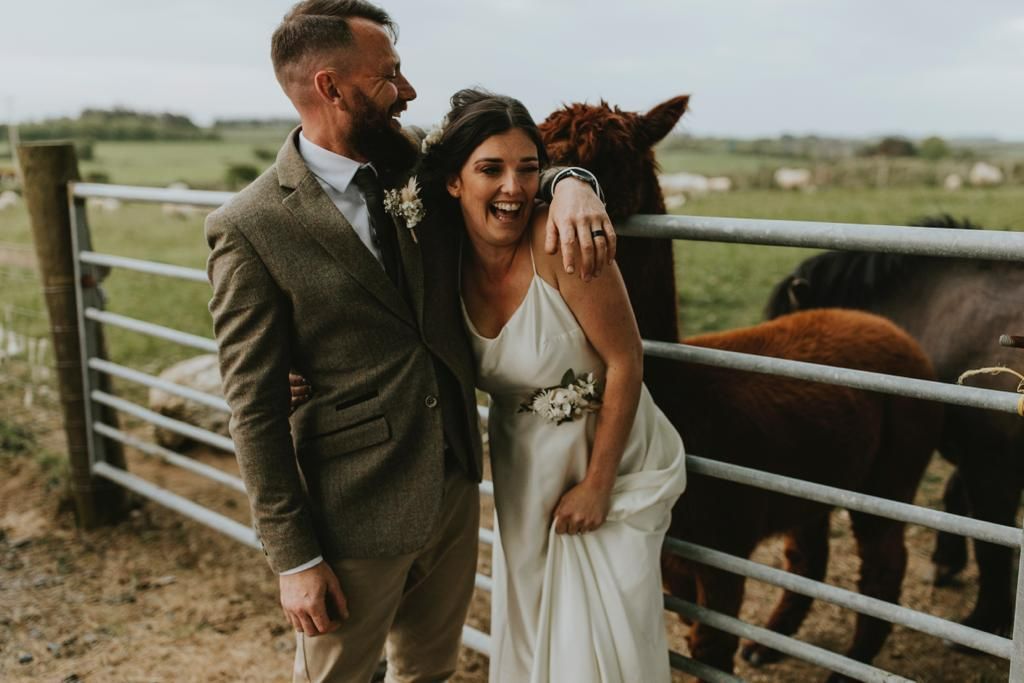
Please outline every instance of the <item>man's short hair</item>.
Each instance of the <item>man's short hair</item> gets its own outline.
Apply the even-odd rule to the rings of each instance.
[[[351,18],[361,18],[369,20],[382,26],[391,34],[393,40],[397,40],[397,26],[386,11],[365,0],[303,0],[291,8],[275,31],[272,37],[271,56],[275,74],[280,84],[287,90],[291,79],[288,73],[290,68],[298,66],[307,58],[320,53],[350,46],[353,42],[353,34],[348,22]]]

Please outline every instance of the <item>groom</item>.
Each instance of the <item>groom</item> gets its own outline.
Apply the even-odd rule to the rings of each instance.
[[[292,132],[269,170],[206,220],[213,317],[226,399],[232,409],[231,430],[256,529],[272,569],[280,576],[281,606],[298,635],[294,680],[368,682],[386,643],[390,681],[438,681],[454,673],[461,632],[475,581],[482,449],[477,425],[473,364],[458,305],[456,253],[441,231],[421,225],[416,234],[384,213],[382,191],[404,185],[420,151],[396,120],[416,93],[402,73],[394,45],[395,25],[383,10],[362,0],[306,0],[293,7],[272,36],[272,55],[276,76],[300,115],[301,127]],[[547,172],[543,182],[552,199],[548,241],[551,252],[561,240],[565,264],[572,266],[578,243],[584,257],[581,275],[588,278],[614,257],[614,230],[584,172]],[[289,419],[288,368],[295,368],[317,389],[316,395]]]

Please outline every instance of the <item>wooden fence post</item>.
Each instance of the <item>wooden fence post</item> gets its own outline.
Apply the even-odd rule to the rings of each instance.
[[[72,143],[25,143],[17,148],[24,184],[24,196],[30,216],[34,244],[51,327],[70,466],[70,483],[79,526],[88,529],[123,518],[126,499],[124,490],[111,482],[94,476],[91,470],[86,406],[80,345],[81,341],[76,303],[70,213],[67,187],[69,182],[79,179],[76,154]],[[105,461],[116,467],[124,467],[124,455],[119,445],[111,444],[104,454]],[[104,415],[104,422],[115,417]]]

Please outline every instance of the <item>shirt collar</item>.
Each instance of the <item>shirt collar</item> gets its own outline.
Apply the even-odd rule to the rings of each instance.
[[[357,171],[364,165],[347,157],[338,154],[313,143],[300,130],[298,143],[299,153],[312,173],[340,193],[346,192]],[[372,169],[373,164],[364,164]]]

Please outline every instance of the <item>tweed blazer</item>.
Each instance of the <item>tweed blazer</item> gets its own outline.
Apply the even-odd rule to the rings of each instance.
[[[298,128],[290,134],[272,167],[207,219],[208,273],[214,291],[210,302],[226,399],[231,409],[230,429],[257,531],[272,568],[280,573],[322,554],[327,559],[392,556],[416,551],[426,543],[440,516],[445,465],[443,419],[460,421],[467,437],[450,445],[470,478],[480,479],[482,451],[477,420],[472,356],[458,304],[457,257],[450,230],[436,230],[427,223],[417,227],[418,244],[402,224],[396,227],[408,294],[404,297],[325,193],[297,151]],[[314,398],[289,417],[288,368],[296,368],[315,388]],[[458,382],[458,399],[444,406],[435,363],[441,363]]]

